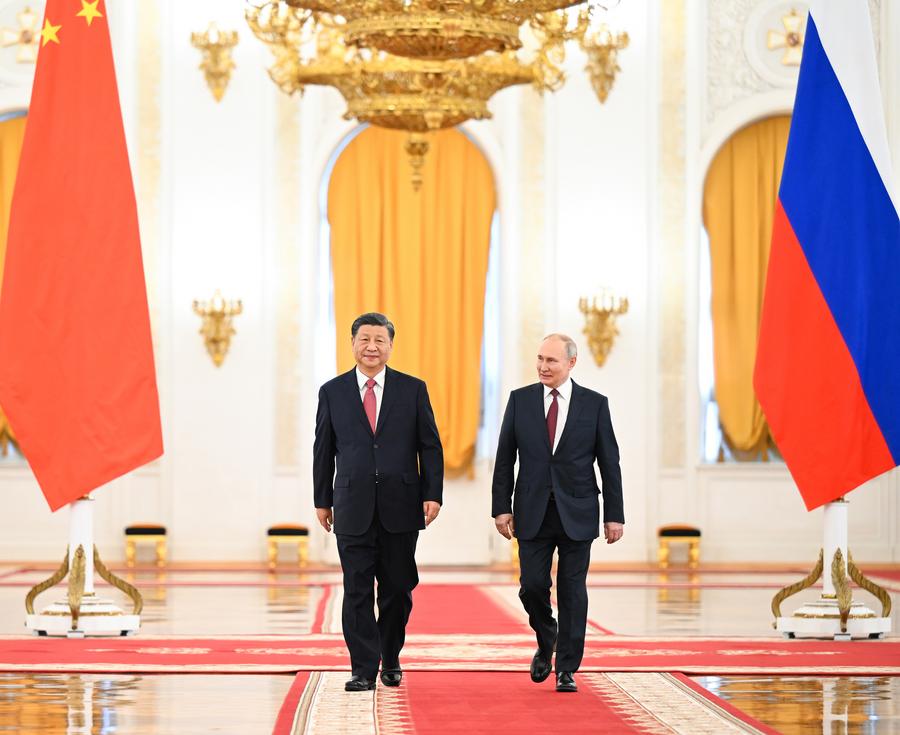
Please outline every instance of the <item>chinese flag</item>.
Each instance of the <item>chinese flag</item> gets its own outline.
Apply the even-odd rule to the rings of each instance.
[[[47,0],[36,73],[12,205],[0,304],[0,402],[52,510],[162,455],[162,445],[158,400],[136,208],[117,90],[104,0]]]

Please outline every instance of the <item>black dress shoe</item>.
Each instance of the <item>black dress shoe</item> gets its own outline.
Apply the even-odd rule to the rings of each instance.
[[[383,669],[380,675],[381,682],[386,686],[395,687],[400,685],[402,678],[402,670],[399,668],[392,668],[388,669]]]
[[[551,665],[550,656],[546,655],[539,647],[532,660],[530,668],[530,673],[532,681],[536,683],[540,683],[546,680],[550,674],[552,669]]]
[[[360,676],[355,675],[345,683],[345,691],[351,692],[366,691],[370,691],[376,689],[376,682]]]
[[[573,673],[569,672],[558,672],[557,675],[556,692],[577,692],[577,687],[575,683]]]

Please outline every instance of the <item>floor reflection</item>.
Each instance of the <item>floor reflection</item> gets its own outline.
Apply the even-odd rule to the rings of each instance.
[[[787,735],[900,735],[900,677],[745,677],[707,676],[695,678],[701,685],[753,717]]]
[[[254,675],[228,676],[186,675],[147,676],[104,675],[0,674],[0,733],[15,733],[19,735],[111,735],[115,733],[166,735],[215,732],[268,735],[292,680],[292,676],[268,676]]]

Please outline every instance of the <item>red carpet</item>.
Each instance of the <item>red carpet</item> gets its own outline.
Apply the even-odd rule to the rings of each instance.
[[[564,731],[576,735],[603,733],[609,735],[659,735],[677,733],[746,733],[752,735],[778,735],[775,731],[758,722],[683,677],[651,673],[578,673],[578,693],[557,693],[552,679],[536,686],[525,673],[482,672],[466,673],[408,672],[399,688],[379,687],[374,691],[348,694],[342,691],[346,673],[313,671],[305,682],[299,679],[289,696],[294,710],[286,702],[272,735],[286,735],[290,732],[318,733],[388,733],[392,735],[494,735],[506,733],[552,733]]]
[[[595,690],[578,676],[580,692],[573,694],[557,694],[550,679],[540,685],[533,684],[526,674],[506,673],[417,673],[406,678],[406,693],[414,732],[425,734],[452,733],[555,733],[563,730],[570,735],[605,733],[609,735],[629,734],[643,732],[626,721],[626,715],[615,710],[608,699],[597,694]]]
[[[309,672],[301,672],[296,675],[293,683],[290,688],[280,709],[272,735],[291,735],[296,712],[299,706],[302,697],[310,676]]]
[[[222,673],[287,673],[308,670],[348,671],[350,662],[341,635],[323,635],[238,638],[120,638],[72,640],[24,637],[0,638],[0,671],[49,671],[161,673],[191,672]],[[653,639],[606,636],[589,638],[582,667],[583,671],[624,672],[679,672],[695,674],[739,674],[900,675],[900,640],[837,642],[825,640],[806,640],[711,638]],[[404,650],[403,667],[410,671],[461,671],[526,672],[534,651],[532,635],[411,634]]]
[[[531,630],[523,616],[516,616],[489,593],[476,585],[439,585],[431,584],[418,586],[413,593],[414,603],[407,630],[410,634],[440,634],[527,633]]]

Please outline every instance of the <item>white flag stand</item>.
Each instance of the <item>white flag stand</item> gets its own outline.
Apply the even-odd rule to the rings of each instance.
[[[141,594],[134,586],[112,574],[101,561],[93,540],[93,499],[86,496],[70,504],[70,542],[64,561],[51,577],[31,589],[26,597],[26,627],[36,635],[49,635],[82,638],[88,635],[129,635],[140,629],[140,614],[143,604]],[[128,595],[134,604],[133,612],[128,615],[111,601],[97,597],[94,588],[94,575],[95,571],[105,580]],[[68,575],[68,599],[52,603],[38,614],[34,613],[34,600],[39,594],[61,582]]]
[[[886,591],[864,576],[853,562],[848,549],[848,502],[842,498],[824,506],[824,543],[816,566],[806,578],[779,591],[773,598],[772,609],[775,619],[773,626],[787,638],[793,638],[801,634],[845,640],[853,638],[881,638],[891,630],[891,599]],[[825,571],[820,599],[801,606],[789,617],[781,616],[780,605],[785,599],[813,585],[823,574],[824,560],[829,560],[829,568]],[[882,606],[881,616],[859,602],[853,602],[848,576],[859,586],[878,598]]]

